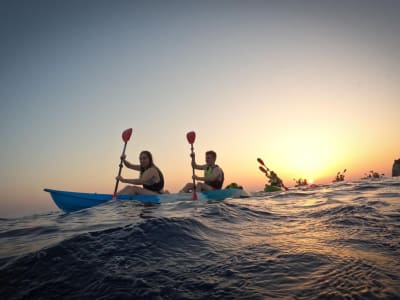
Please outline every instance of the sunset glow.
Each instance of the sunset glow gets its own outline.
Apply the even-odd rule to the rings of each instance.
[[[61,7],[51,3],[33,2],[25,5],[10,4],[5,17],[0,19],[8,33],[2,37],[0,134],[2,139],[0,178],[2,212],[18,213],[21,206],[41,212],[43,207],[55,208],[42,188],[92,192],[112,192],[122,147],[121,131],[133,127],[133,135],[127,146],[127,157],[135,163],[141,150],[150,150],[166,178],[166,188],[171,192],[176,192],[191,179],[190,147],[185,138],[187,132],[193,130],[197,133],[195,148],[198,163],[204,162],[204,152],[213,148],[218,154],[217,163],[225,170],[225,183],[238,182],[251,192],[262,189],[267,179],[258,169],[256,157],[262,157],[269,168],[277,172],[287,185],[294,186],[293,178],[313,178],[315,183],[330,183],[337,173],[346,169],[346,180],[358,179],[371,169],[390,175],[393,160],[400,157],[399,120],[400,18],[391,1],[361,2],[354,6],[346,2],[284,1],[179,3],[120,2],[94,6],[86,10],[72,2]],[[123,174],[129,178],[137,178],[137,173],[123,169]]]

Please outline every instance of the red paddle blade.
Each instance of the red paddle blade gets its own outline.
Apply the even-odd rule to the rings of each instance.
[[[126,129],[122,134],[122,138],[125,143],[127,143],[129,140],[132,134],[132,128],[128,128],[130,129]]]
[[[261,158],[257,158],[257,160],[261,165],[265,166],[265,164]]]
[[[193,144],[195,140],[196,136],[195,132],[193,131],[189,132],[188,132],[186,136],[189,143],[189,144]]]
[[[196,191],[194,191],[193,194],[193,200],[198,200]]]

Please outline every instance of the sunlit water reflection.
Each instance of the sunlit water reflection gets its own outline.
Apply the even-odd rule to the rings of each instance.
[[[135,202],[112,203],[69,214],[59,212],[16,219],[1,219],[0,238],[0,299],[67,298],[72,299],[271,299],[400,299],[400,182],[398,178],[389,178],[378,181],[360,181],[310,189],[266,194],[258,193],[247,199],[232,199],[217,203],[193,202],[185,201],[154,206],[144,206]]]

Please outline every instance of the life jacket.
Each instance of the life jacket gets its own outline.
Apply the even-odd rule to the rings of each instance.
[[[276,177],[273,177],[269,179],[271,187],[272,186],[276,186],[280,187],[281,185],[281,181],[280,179]]]
[[[145,188],[145,189],[160,193],[162,190],[164,186],[164,178],[162,172],[155,166],[154,166],[159,174],[160,180],[159,182],[153,182],[153,180],[150,181],[144,184],[143,183],[143,188]],[[144,171],[144,170],[141,173],[141,175]]]
[[[209,181],[205,180],[204,183],[214,188],[215,189],[221,189],[223,185],[224,179],[224,173],[222,169],[217,165],[216,165],[214,166],[207,167],[207,168],[204,172],[204,177],[205,179],[210,176],[215,168],[219,168],[221,172],[221,176],[215,180]]]

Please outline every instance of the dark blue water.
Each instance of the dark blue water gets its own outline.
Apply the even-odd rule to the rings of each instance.
[[[234,199],[216,203],[194,202],[190,201],[148,206],[131,202],[113,203],[69,214],[59,212],[16,219],[0,219],[0,299],[400,299],[400,178],[390,178],[382,180],[349,182],[307,190],[290,190],[286,192],[253,195],[250,199]]]

